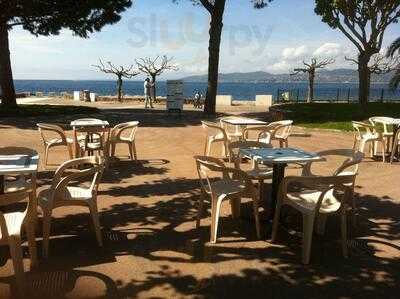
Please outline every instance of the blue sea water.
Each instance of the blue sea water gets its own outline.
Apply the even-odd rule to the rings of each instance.
[[[234,100],[254,100],[256,95],[269,94],[273,95],[275,100],[276,96],[285,91],[290,91],[291,97],[300,101],[305,99],[307,92],[307,83],[296,82],[294,83],[220,83],[218,93],[222,95],[232,95]],[[113,81],[81,81],[59,80],[15,80],[15,84],[17,92],[68,92],[72,93],[75,90],[89,90],[100,95],[109,95],[116,94],[116,83]],[[315,98],[317,99],[334,101],[338,98],[342,100],[345,99],[356,100],[358,95],[358,85],[353,83],[317,83],[315,86]],[[384,100],[400,100],[400,91],[393,92],[389,90],[387,84],[373,84],[371,87],[371,100],[379,100],[383,97]],[[143,82],[139,81],[125,81],[123,86],[124,94],[135,95],[139,95],[143,94]],[[184,94],[187,98],[193,96],[195,90],[200,90],[204,95],[207,88],[207,83],[199,83],[185,82],[184,87]],[[166,81],[161,81],[157,83],[157,95],[166,96]]]

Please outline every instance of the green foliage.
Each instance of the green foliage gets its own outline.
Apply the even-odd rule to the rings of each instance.
[[[392,43],[389,48],[387,54],[388,57],[393,57],[396,55],[400,55],[400,37],[393,42]],[[390,87],[393,91],[394,90],[400,85],[400,64],[396,67],[394,76],[393,77],[390,82]]]
[[[300,104],[284,104],[273,106],[279,109],[286,111],[283,116],[288,119],[292,119],[296,125],[306,127],[313,128],[332,129],[346,131],[351,131],[352,129],[351,120],[362,121],[367,121],[369,117],[376,116],[385,116],[397,118],[400,118],[400,103],[369,103],[366,111],[363,111],[359,104],[337,103],[302,103]]]
[[[18,105],[18,107],[5,107],[0,104],[0,117],[22,117],[41,116],[45,115],[48,116],[67,115],[82,114],[89,115],[100,112],[97,108],[81,106],[53,105]]]
[[[112,24],[118,22],[121,18],[120,14],[132,5],[132,0],[87,0],[83,1],[69,0],[28,0],[20,1],[0,0],[0,25],[6,23],[9,28],[13,26],[20,25],[25,29],[35,35],[54,35],[59,33],[62,28],[67,28],[73,31],[77,35],[81,37],[87,37],[89,33],[101,30],[101,28],[107,24]]]
[[[315,9],[315,13],[322,17],[322,21],[326,23],[334,29],[338,28],[357,46],[360,51],[367,51],[373,54],[378,52],[381,48],[383,38],[383,34],[388,26],[393,23],[397,23],[400,17],[400,0],[315,0],[316,5]]]

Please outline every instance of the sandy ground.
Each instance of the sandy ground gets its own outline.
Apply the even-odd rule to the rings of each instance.
[[[326,236],[314,238],[311,265],[301,265],[301,238],[284,230],[280,230],[278,244],[268,243],[269,223],[263,223],[263,239],[257,240],[253,223],[250,219],[251,205],[244,200],[240,222],[231,218],[228,202],[224,205],[220,222],[219,241],[216,245],[209,244],[209,209],[200,230],[195,229],[196,204],[199,188],[193,156],[203,152],[204,136],[200,124],[201,114],[194,111],[186,111],[182,117],[168,116],[161,110],[147,111],[126,106],[115,109],[101,105],[101,114],[91,116],[108,120],[113,124],[128,120],[138,120],[142,123],[137,136],[138,162],[129,162],[127,148],[118,148],[121,161],[112,165],[106,173],[101,185],[98,199],[104,244],[103,248],[97,247],[87,211],[80,208],[62,208],[55,211],[50,244],[50,259],[42,259],[39,267],[27,273],[30,288],[29,297],[52,298],[360,298],[399,298],[400,284],[400,171],[400,163],[388,164],[369,159],[362,163],[357,181],[358,227],[351,229],[350,258],[342,258],[337,217],[332,216],[328,222]],[[62,119],[44,116],[40,118],[0,119],[0,146],[16,146],[34,148],[42,155],[43,147],[35,124],[40,121],[66,123],[80,116],[68,116]],[[298,133],[290,138],[290,145],[311,151],[352,147],[352,134],[296,129]],[[15,289],[11,262],[7,248],[0,248],[1,265],[0,272],[0,298],[9,298]],[[51,154],[49,163],[58,164],[67,158],[65,149],[58,149]],[[41,189],[50,183],[54,171],[41,169],[39,175]],[[320,170],[328,170],[339,161],[329,161],[318,166]],[[247,115],[267,119],[266,113],[247,113]],[[301,221],[294,219],[292,229],[301,229]],[[26,269],[29,268],[28,249],[24,248]],[[41,232],[37,231],[37,246],[41,248]],[[296,174],[299,170],[292,166],[287,173]]]

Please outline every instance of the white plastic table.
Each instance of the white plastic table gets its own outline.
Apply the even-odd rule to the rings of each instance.
[[[79,129],[84,130],[85,128],[89,128],[91,132],[92,130],[93,132],[93,128],[104,128],[109,127],[109,123],[110,122],[97,119],[79,119],[71,122],[70,124],[73,129],[73,133],[74,151],[74,156],[77,157],[79,156],[79,145],[77,135],[77,130]]]
[[[262,162],[268,164],[272,164],[273,168],[272,188],[271,197],[270,210],[268,219],[273,219],[274,214],[278,195],[279,187],[284,177],[285,171],[286,166],[291,163],[303,163],[313,161],[324,161],[325,159],[317,155],[317,154],[294,148],[260,148],[254,149],[248,148],[250,149],[240,149],[240,154],[253,160],[257,162]]]
[[[0,194],[4,194],[4,179],[5,175],[31,174],[36,174],[38,167],[39,160],[39,156],[36,152],[32,155],[25,154],[7,155],[0,155]]]
[[[228,124],[236,126],[241,126],[260,125],[264,125],[268,124],[266,122],[254,119],[242,117],[237,117],[233,118],[223,119],[222,121]]]

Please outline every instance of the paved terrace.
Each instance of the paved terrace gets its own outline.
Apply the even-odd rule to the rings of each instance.
[[[192,111],[186,112],[181,119],[165,117],[165,113],[157,110],[150,112],[129,108],[114,110],[103,104],[101,114],[90,116],[108,120],[113,124],[129,120],[139,120],[141,124],[137,137],[138,163],[130,162],[126,158],[113,165],[105,174],[98,199],[104,244],[103,248],[97,247],[87,211],[79,208],[63,208],[55,212],[50,243],[50,256],[48,260],[41,260],[41,265],[27,276],[32,289],[31,295],[43,298],[318,298],[398,298],[400,287],[400,163],[386,164],[368,159],[361,165],[356,190],[359,207],[358,228],[353,230],[349,259],[344,259],[341,254],[339,226],[335,217],[328,221],[326,237],[314,239],[310,266],[301,265],[301,238],[284,230],[280,231],[278,244],[269,244],[266,236],[261,240],[256,240],[253,222],[244,219],[239,222],[232,220],[228,203],[224,204],[220,224],[220,240],[216,245],[209,244],[209,215],[204,219],[200,230],[195,230],[196,201],[200,190],[192,156],[202,153],[204,138],[200,125],[201,113]],[[39,121],[66,123],[79,116],[62,118],[48,118],[0,119],[0,146],[33,147],[43,156],[43,147],[35,125]],[[352,134],[296,129],[300,133],[290,138],[290,145],[313,151],[352,147]],[[13,272],[8,250],[0,248],[0,298],[8,298],[13,287]],[[49,185],[53,172],[40,169],[39,186]],[[56,150],[49,161],[57,164],[67,157],[65,150]],[[251,214],[251,204],[243,203],[243,217]],[[292,226],[301,230],[301,223],[295,219]],[[123,146],[117,153],[128,156]],[[250,116],[267,117],[261,113],[251,113]],[[333,160],[319,167],[328,169]],[[298,173],[299,169],[291,168],[290,173]],[[38,231],[38,249],[41,245]],[[265,236],[268,227],[263,226]],[[30,261],[26,258],[26,270]]]

